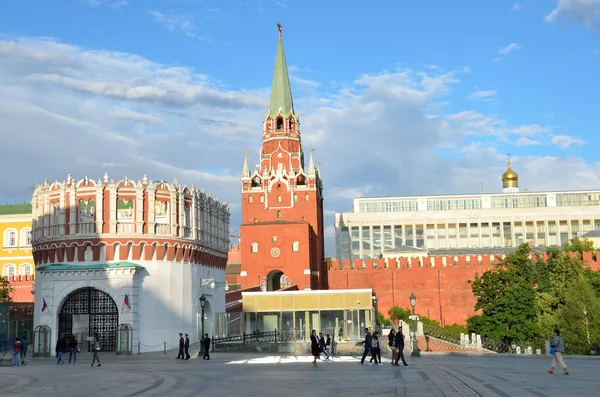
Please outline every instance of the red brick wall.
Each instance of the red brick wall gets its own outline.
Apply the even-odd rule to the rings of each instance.
[[[464,324],[469,316],[474,314],[475,299],[468,281],[474,279],[475,275],[492,268],[492,263],[501,259],[490,255],[481,255],[481,261],[475,256],[445,257],[446,267],[442,257],[408,258],[398,258],[367,260],[363,270],[361,261],[355,261],[353,269],[349,261],[344,261],[340,270],[340,260],[333,260],[329,275],[329,289],[347,289],[370,288],[374,289],[378,298],[378,310],[386,315],[391,306],[409,307],[409,297],[413,291],[417,298],[416,312],[447,325],[454,323]],[[593,270],[600,270],[600,263],[592,260],[593,252],[583,254],[584,259]],[[600,259],[600,251],[595,254]]]
[[[13,302],[34,302],[34,295],[31,294],[31,290],[34,289],[34,284],[35,276],[5,276],[4,278],[9,280],[10,284],[13,289],[11,296]]]

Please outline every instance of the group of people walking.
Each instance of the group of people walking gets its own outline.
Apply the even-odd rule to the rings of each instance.
[[[185,334],[179,333],[179,351],[178,355],[175,359],[189,360],[191,357],[189,352],[190,343],[189,336],[186,332]],[[210,355],[209,353],[211,340],[208,333],[206,333],[201,341],[201,346],[203,347],[204,353],[203,360],[210,360]]]
[[[25,335],[21,338],[17,337],[13,343],[13,347],[12,366],[24,366],[27,364],[26,357],[28,352],[29,342]]]
[[[382,365],[380,339],[379,331],[374,331],[372,335],[367,327],[365,329],[365,339],[361,342],[364,346],[363,354],[360,362],[362,365],[370,352],[371,354],[371,358],[368,364],[372,365],[375,360],[375,364],[380,366]],[[391,366],[399,366],[398,362],[401,358],[404,366],[408,366],[404,357],[404,335],[402,331],[402,327],[399,327],[397,332],[392,328],[388,335],[388,344],[392,353],[391,362]]]
[[[311,337],[311,352],[314,358],[313,362],[313,366],[317,368],[317,360],[322,353],[324,355],[326,360],[330,360],[333,356],[333,349],[332,340],[329,333],[324,337],[322,333],[319,333],[319,336],[317,336],[316,330],[312,330]]]
[[[60,335],[55,348],[57,360],[57,365],[64,365],[65,362],[63,354],[67,352],[69,353],[68,365],[73,361],[73,365],[76,365],[77,358],[77,354],[80,350],[77,339],[74,335],[65,336]],[[90,345],[93,355],[93,359],[91,366],[93,367],[96,362],[99,368],[101,365],[99,354],[100,349],[101,351],[100,342],[100,334],[96,331],[93,336],[91,347]]]

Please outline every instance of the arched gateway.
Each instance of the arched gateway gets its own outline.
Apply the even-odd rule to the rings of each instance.
[[[94,288],[84,288],[76,291],[70,294],[62,306],[59,315],[59,335],[63,336],[76,335],[79,343],[84,342],[88,336],[93,336],[96,331],[100,334],[100,345],[102,351],[115,351],[117,346],[118,312],[117,306],[112,298],[106,293]]]

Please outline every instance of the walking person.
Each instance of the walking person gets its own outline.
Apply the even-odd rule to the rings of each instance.
[[[326,334],[325,343],[325,351],[327,355],[328,353],[328,357],[330,360],[333,356],[333,347],[332,340],[330,336],[330,334]]]
[[[185,333],[184,350],[185,356],[185,360],[189,360],[190,358],[189,350],[190,344],[189,337],[187,333]]]
[[[397,351],[395,360],[394,364],[395,366],[399,366],[398,362],[401,358],[404,366],[408,366],[408,365],[405,360],[404,355],[405,338],[402,332],[402,327],[400,326],[397,333],[396,334],[395,343]]]
[[[67,341],[63,338],[65,337],[61,336],[60,335],[55,348],[57,359],[57,365],[64,365],[65,361],[64,360],[63,354],[67,349]]]
[[[68,364],[71,364],[71,360],[73,357],[73,365],[76,365],[77,352],[79,351],[78,343],[76,338],[75,335],[71,335],[69,341],[68,340],[69,352],[69,360]]]
[[[371,349],[372,356],[370,361],[369,362],[370,365],[372,365],[372,361],[375,360],[375,364],[379,366],[381,366],[382,365],[381,360],[381,356],[380,352],[381,352],[379,345],[379,335],[378,331],[374,331],[373,336],[372,334]]]
[[[26,337],[25,334],[21,339],[21,356],[22,364],[23,366],[27,365],[26,358],[26,356],[28,352],[29,342]]]
[[[179,333],[179,348],[178,357],[177,355],[176,359],[184,359],[184,341],[183,334],[181,333]]]
[[[322,333],[319,333],[319,338],[320,352],[324,354],[326,359],[329,360],[330,356],[331,356],[329,352],[327,351],[326,346],[326,342],[324,337]],[[319,358],[320,360],[320,355]]]
[[[368,328],[365,328],[365,339],[361,342],[360,343],[364,344],[364,350],[360,363],[363,364],[368,354],[371,350],[372,335],[370,333]]]
[[[314,367],[317,367],[317,358],[319,357],[320,353],[320,345],[319,340],[316,334],[316,330],[313,329],[311,333],[311,352],[313,356],[313,362],[312,362]]]
[[[91,365],[93,368],[95,361],[98,361],[98,365],[96,366],[100,367],[101,363],[98,354],[100,350],[100,336],[98,332],[97,331],[94,335],[93,356],[93,360]]]
[[[202,342],[203,344],[205,353],[203,359],[206,360],[210,360],[210,355],[209,353],[211,340],[208,333],[206,333]]]
[[[13,344],[12,366],[21,366],[21,353],[22,345],[20,339],[19,337],[15,338],[15,342]]]
[[[392,328],[389,333],[388,336],[388,342],[390,349],[392,353],[391,360],[391,364],[393,367],[397,351],[395,341],[395,330],[396,329]]]
[[[568,371],[567,366],[564,361],[562,356],[564,352],[564,342],[560,334],[559,330],[555,325],[554,335],[550,343],[550,347],[554,349],[554,353],[550,352],[553,354],[553,358],[552,362],[551,367],[547,372],[553,375],[553,373],[558,361],[563,370],[563,375],[569,375]]]

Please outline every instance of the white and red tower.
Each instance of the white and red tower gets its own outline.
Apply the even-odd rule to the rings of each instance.
[[[294,108],[281,34],[280,24],[278,42],[269,109],[264,121],[259,164],[251,171],[245,158],[241,179],[242,191],[242,222],[240,233],[242,264],[241,279],[242,287],[247,287],[261,283],[267,290],[275,290],[295,284],[301,289],[328,289],[327,265],[324,258],[323,219],[323,188],[319,169],[314,164],[311,150],[309,163],[306,169],[301,138],[299,117]]]

